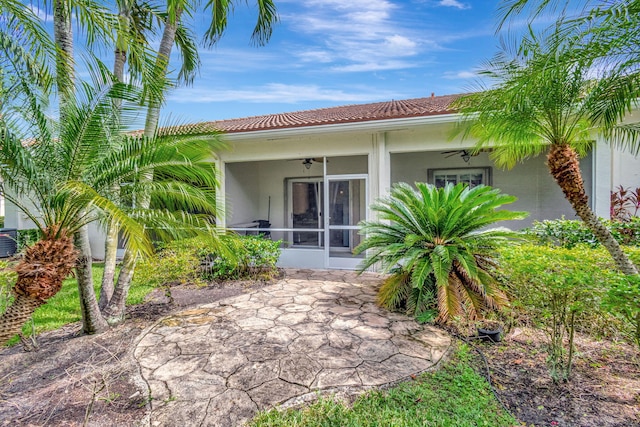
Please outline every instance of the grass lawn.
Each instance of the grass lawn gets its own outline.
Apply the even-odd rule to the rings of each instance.
[[[64,325],[75,322],[80,321],[81,317],[78,294],[77,282],[75,278],[69,278],[63,282],[63,286],[59,292],[45,304],[36,309],[33,316],[33,321],[37,333],[54,330]],[[127,305],[134,305],[143,302],[145,296],[155,288],[152,286],[137,285],[131,287],[127,300]],[[9,289],[13,285],[15,278],[9,280],[0,282],[0,311],[2,311],[6,305],[6,299],[9,294]],[[102,264],[97,263],[93,265],[93,271],[94,287],[97,295],[99,295],[102,276],[104,268]],[[31,323],[29,322],[23,328],[23,334],[27,335],[31,333]],[[15,336],[8,344],[13,345],[19,340]]]
[[[475,372],[471,366],[470,347],[461,345],[451,360],[437,371],[424,374],[412,381],[404,383],[385,391],[371,391],[358,398],[350,407],[326,397],[303,409],[280,412],[273,410],[259,414],[250,425],[254,427],[298,426],[317,427],[415,426],[420,427],[430,426],[473,427],[487,426],[496,427],[512,427],[518,422],[500,408],[492,393],[486,380]]]

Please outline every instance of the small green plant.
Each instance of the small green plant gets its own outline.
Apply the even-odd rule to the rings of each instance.
[[[200,260],[197,254],[198,248],[205,243],[195,241],[199,239],[188,239],[168,243],[153,256],[139,262],[136,267],[133,282],[134,285],[144,284],[156,287],[162,286],[166,284],[185,283],[189,283],[202,284],[199,274]]]
[[[227,253],[211,253],[201,250],[199,252],[202,267],[202,278],[209,280],[221,280],[245,278],[272,277],[276,270],[276,264],[280,255],[280,241],[274,241],[258,236],[248,236],[230,235],[225,237],[224,241],[230,249],[232,256]]]
[[[582,221],[574,220],[558,219],[560,220],[545,220],[540,222],[535,221],[531,227],[525,230],[525,233],[533,238],[540,244],[549,244],[568,248],[572,248],[578,245],[587,245],[593,248],[600,247],[600,243],[592,232]],[[635,246],[640,246],[640,217],[632,217],[625,221],[609,220],[602,220],[603,224],[609,229],[615,239],[622,245]]]

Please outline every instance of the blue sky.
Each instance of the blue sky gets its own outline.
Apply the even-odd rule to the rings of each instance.
[[[272,38],[266,46],[256,47],[250,43],[250,36],[256,21],[255,0],[237,1],[226,32],[218,44],[209,50],[200,46],[201,69],[193,85],[172,89],[162,114],[164,118],[184,122],[207,121],[362,103],[460,93],[474,89],[477,68],[498,50],[500,39],[495,33],[499,0],[275,0],[280,20],[274,27]],[[200,37],[210,21],[202,11],[184,21]],[[51,16],[32,5],[51,31]],[[524,28],[522,18],[511,23],[511,29]],[[179,60],[175,48],[172,54],[172,65],[175,70]],[[112,59],[112,53],[106,52],[101,55],[108,65]]]
[[[193,86],[174,89],[162,114],[190,121],[215,120],[350,104],[458,93],[472,88],[474,70],[495,52],[499,43],[495,33],[497,0],[276,0],[280,21],[275,27],[271,41],[265,47],[252,47],[249,42],[255,19],[254,10],[239,1],[226,33],[217,46],[209,50],[201,49],[202,68]],[[206,22],[205,15],[196,15],[190,22],[198,34]]]

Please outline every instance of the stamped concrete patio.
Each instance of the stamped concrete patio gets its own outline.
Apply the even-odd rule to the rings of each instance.
[[[136,346],[135,355],[152,398],[150,420],[151,426],[237,426],[250,419],[260,410],[278,406],[288,406],[314,399],[320,392],[348,395],[372,388],[392,384],[429,369],[439,362],[450,346],[450,338],[438,329],[418,324],[408,317],[381,309],[375,303],[375,294],[381,279],[379,275],[336,271],[287,270],[285,278],[274,285],[179,313],[163,319],[143,333]]]

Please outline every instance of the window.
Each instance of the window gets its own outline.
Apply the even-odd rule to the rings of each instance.
[[[471,188],[482,184],[487,185],[491,185],[491,168],[487,167],[488,168],[471,168],[449,169],[428,169],[428,182],[434,185],[438,188],[444,187],[447,183],[456,184],[463,182],[468,184]]]

